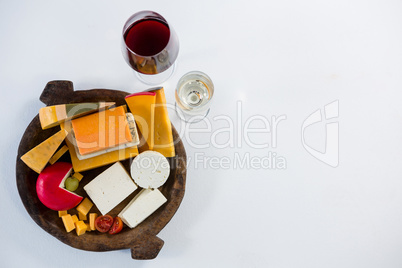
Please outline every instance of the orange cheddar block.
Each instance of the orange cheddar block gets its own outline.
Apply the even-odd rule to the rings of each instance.
[[[59,218],[60,217],[61,217],[68,214],[67,211],[68,210],[63,210],[65,211],[58,211]]]
[[[172,128],[167,109],[165,96],[163,88],[151,91],[156,93],[155,107],[154,122],[154,146],[153,150],[158,152],[167,157],[175,157],[174,140],[173,142]]]
[[[72,138],[73,140],[71,121],[69,122],[65,122],[60,125],[62,129],[66,130],[69,133],[65,141],[69,149],[72,164],[75,172],[80,172],[92,169],[127,159],[131,157],[134,157],[139,154],[137,146],[122,149],[114,151],[108,152],[104,154],[82,160],[78,159],[74,144],[73,145]]]
[[[76,208],[78,212],[83,214],[86,215],[87,215],[90,209],[92,208],[93,204],[88,198],[86,198],[76,207],[78,208]]]
[[[156,92],[139,92],[141,93],[136,93],[126,96],[125,100],[129,108],[135,119],[137,125],[140,138],[140,149],[148,150],[152,150],[154,145],[154,116],[155,108]]]
[[[64,225],[67,232],[69,232],[75,229],[75,225],[71,215],[70,214],[66,214],[61,217]]]
[[[126,116],[124,107],[120,106],[115,108],[110,109],[89,115],[75,119],[71,121],[79,153],[82,155],[91,154],[89,153],[97,152],[123,144],[127,143],[132,141],[132,137]]]
[[[83,234],[85,234],[86,230],[87,230],[87,226],[85,222],[83,221],[77,221],[76,223],[75,221],[75,226],[77,235],[79,236]]]
[[[75,215],[71,215],[71,217],[74,223],[78,222],[79,220],[77,216]]]
[[[87,229],[86,230],[87,232],[92,231],[90,227],[90,224],[88,223],[86,223]]]
[[[87,220],[87,216],[84,214],[80,212],[78,212],[78,216],[80,220],[84,221]]]

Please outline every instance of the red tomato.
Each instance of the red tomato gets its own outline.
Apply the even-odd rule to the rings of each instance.
[[[95,219],[95,227],[98,231],[103,233],[108,232],[113,223],[113,218],[109,215],[102,215],[104,216],[100,216]]]
[[[116,217],[115,216],[113,224],[109,231],[109,234],[114,234],[118,233],[122,230],[123,226],[123,223],[121,219],[122,218]]]

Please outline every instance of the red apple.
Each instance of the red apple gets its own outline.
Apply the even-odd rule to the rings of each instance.
[[[58,162],[44,169],[40,174],[37,180],[36,187],[37,194],[41,202],[47,207],[53,210],[59,211],[63,210],[67,210],[71,209],[75,207],[82,201],[83,197],[80,196],[63,188],[65,179],[70,176],[72,170],[72,166],[70,163],[62,162]]]

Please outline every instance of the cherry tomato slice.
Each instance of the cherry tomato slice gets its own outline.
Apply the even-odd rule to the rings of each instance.
[[[113,218],[109,215],[102,215],[104,216],[100,216],[95,219],[95,227],[98,231],[103,233],[108,232],[113,223]]]
[[[115,216],[113,224],[109,231],[109,234],[114,234],[118,233],[122,230],[123,226],[123,223],[121,219],[122,218],[116,217]]]

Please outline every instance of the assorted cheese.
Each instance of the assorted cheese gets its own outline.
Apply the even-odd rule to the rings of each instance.
[[[64,140],[68,133],[63,129],[58,132],[41,143],[29,151],[21,157],[21,160],[32,169],[38,173],[40,173],[45,167],[57,149]]]
[[[139,194],[135,196],[129,204],[120,212],[118,216],[122,219],[123,222],[131,228],[135,227],[143,221],[154,212],[167,201],[164,195],[157,189],[151,190],[153,189],[143,189]]]
[[[84,189],[88,195],[102,214],[103,216],[109,212],[122,201],[137,189],[137,186],[131,178],[123,166],[120,162],[117,162],[100,174],[90,182],[84,186]]]
[[[131,175],[137,185],[143,188],[157,188],[161,186],[165,183],[169,176],[170,172],[170,167],[169,163],[165,157],[161,153],[153,151],[145,151],[137,156],[133,161],[131,165]]]
[[[58,125],[66,120],[89,114],[90,113],[98,111],[103,110],[112,106],[116,103],[113,102],[102,102],[98,103],[86,103],[68,104],[64,104],[44,107],[39,110],[39,117],[42,129],[47,129]]]
[[[90,158],[82,160],[78,159],[76,151],[74,145],[72,141],[73,140],[71,122],[65,122],[60,125],[62,129],[66,129],[69,133],[66,139],[66,143],[68,147],[73,167],[75,172],[79,172],[88,170],[100,167],[106,165],[110,164],[130,158],[138,155],[138,150],[136,146],[115,151],[107,152],[107,153]]]
[[[125,105],[113,108],[114,102],[67,104],[51,106],[42,108],[39,113],[41,127],[45,129],[59,125],[61,130],[22,156],[21,160],[38,173],[37,190],[38,196],[42,203],[52,209],[57,210],[67,232],[75,229],[78,236],[82,235],[89,231],[96,230],[97,213],[89,213],[94,204],[103,216],[108,213],[129,196],[140,186],[142,189],[119,214],[122,221],[131,228],[136,227],[165,203],[168,199],[157,189],[168,180],[170,172],[169,161],[165,158],[175,156],[172,128],[168,115],[163,87],[149,92],[138,93],[127,96],[125,100],[130,110],[129,114]],[[83,187],[89,198],[83,198],[63,188],[66,180],[74,170],[72,177],[81,182],[83,176],[80,172],[103,166],[113,164]],[[134,158],[130,168],[131,176],[120,162],[129,158]],[[69,150],[71,163],[56,162]],[[68,213],[66,209],[71,209],[76,206],[78,214],[74,215]],[[142,153],[138,156],[137,144],[141,143],[140,148]],[[66,144],[57,150],[64,140]],[[44,170],[48,162],[51,166]]]

